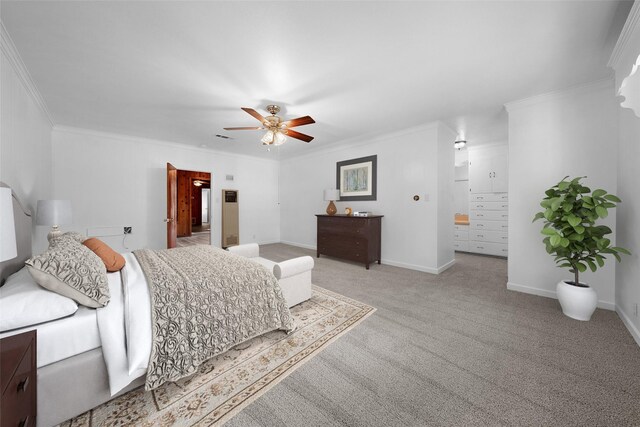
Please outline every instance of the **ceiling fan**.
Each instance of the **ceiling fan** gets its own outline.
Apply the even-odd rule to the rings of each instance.
[[[285,141],[287,136],[307,142],[313,141],[314,137],[292,130],[291,128],[315,123],[314,119],[309,116],[305,116],[285,121],[280,117],[276,115],[280,110],[280,107],[276,105],[267,105],[266,110],[272,115],[264,117],[254,109],[248,108],[241,108],[246,112],[261,122],[262,126],[250,127],[239,127],[223,128],[226,130],[268,130],[260,141],[265,145],[282,145]]]

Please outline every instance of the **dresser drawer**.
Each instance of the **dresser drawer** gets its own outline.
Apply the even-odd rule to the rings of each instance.
[[[470,202],[470,210],[489,210],[508,211],[508,201],[492,202],[477,201],[473,202]]]
[[[470,213],[470,217],[472,221],[475,220],[491,220],[495,221],[500,220],[508,220],[508,211],[484,211],[472,210]]]
[[[2,427],[7,426],[28,426],[35,425],[35,418],[36,396],[35,391],[37,375],[33,368],[35,364],[35,357],[32,345],[28,346],[21,361],[20,361],[3,394],[2,393],[1,410],[2,416],[1,423]]]
[[[470,230],[484,230],[497,231],[508,232],[508,222],[506,221],[477,220],[476,220],[470,222]]]
[[[454,250],[459,251],[469,251],[469,242],[467,241],[454,241]]]
[[[469,233],[467,230],[463,231],[459,231],[458,230],[454,231],[454,240],[457,240],[464,241],[469,239]]]
[[[457,225],[457,223],[454,227],[454,230],[459,231],[468,231],[469,229],[469,225]]]
[[[485,202],[493,202],[508,201],[508,193],[480,193],[476,194],[470,194],[470,202],[476,202],[480,201]]]
[[[469,241],[469,251],[472,252],[490,255],[503,256],[505,257],[508,256],[508,246],[507,244],[487,242]]]
[[[506,232],[483,230],[471,230],[469,233],[469,240],[485,242],[502,243],[508,243],[508,235]]]

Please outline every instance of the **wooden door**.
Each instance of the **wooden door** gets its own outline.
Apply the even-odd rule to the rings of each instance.
[[[167,162],[167,216],[165,220],[167,224],[167,248],[176,248],[177,230],[177,174],[178,170],[174,166]]]

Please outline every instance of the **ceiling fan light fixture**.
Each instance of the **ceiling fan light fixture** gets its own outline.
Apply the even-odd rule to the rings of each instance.
[[[280,132],[276,132],[274,135],[274,145],[278,146],[284,144],[286,140],[286,138],[284,134]]]
[[[272,130],[268,130],[265,134],[261,140],[261,141],[263,144],[264,145],[269,145],[273,143],[274,141],[274,133]]]
[[[465,147],[467,143],[467,141],[465,140],[459,139],[454,142],[454,147],[457,149],[461,149]]]

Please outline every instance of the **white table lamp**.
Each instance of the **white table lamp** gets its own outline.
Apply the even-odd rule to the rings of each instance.
[[[71,200],[38,200],[37,204],[36,225],[47,225],[52,226],[52,230],[49,232],[48,236],[49,243],[54,238],[62,234],[58,226],[71,224],[72,220]]]
[[[325,201],[329,201],[329,204],[325,212],[329,215],[335,215],[337,211],[337,209],[334,203],[334,201],[340,200],[339,199],[339,190],[335,189],[325,189],[324,192],[324,199]]]
[[[17,256],[17,252],[14,217],[13,212],[12,192],[10,188],[2,187],[0,190],[0,262],[12,259]]]

